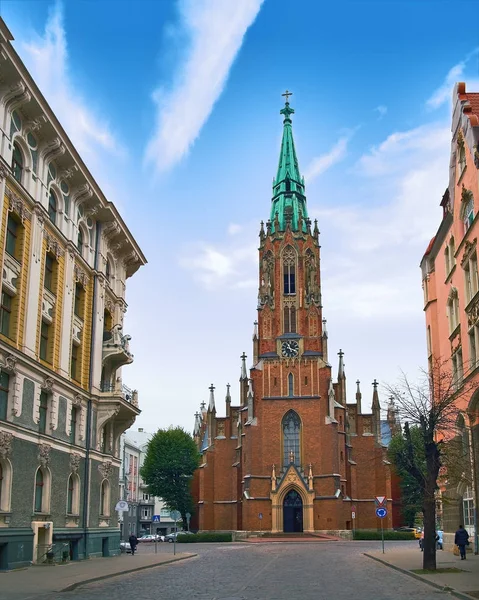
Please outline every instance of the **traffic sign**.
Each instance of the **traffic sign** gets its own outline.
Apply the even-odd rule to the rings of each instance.
[[[351,511],[355,513],[356,511],[357,513],[356,507],[357,506],[353,505],[351,507]]]
[[[385,496],[378,496],[376,497],[375,498],[375,502],[378,507],[381,507],[386,505],[386,500],[387,500]]]
[[[170,518],[175,521],[175,522],[180,520],[181,518],[181,514],[179,511],[175,510],[174,510],[170,512]]]
[[[154,515],[152,519],[153,522],[155,523],[159,523],[161,519],[160,516],[161,515]]]
[[[258,517],[261,521],[263,519],[263,515],[264,514],[260,513],[259,512]]]
[[[355,519],[356,518],[356,514],[353,510],[352,512],[352,519]]]
[[[127,501],[123,500],[119,500],[121,501],[118,501],[115,507],[115,510],[121,512],[125,512],[129,510],[129,506]]]
[[[377,507],[376,512],[377,517],[381,518],[381,519],[386,517],[387,515],[387,509],[385,508],[378,508]]]

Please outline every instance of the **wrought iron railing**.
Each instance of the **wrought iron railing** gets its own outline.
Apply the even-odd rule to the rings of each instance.
[[[69,543],[58,542],[47,545],[42,545],[38,544],[36,552],[37,558],[37,564],[47,564],[64,563],[70,561],[70,548]]]
[[[114,384],[107,382],[102,382],[100,386],[101,392],[106,392],[115,393],[115,392],[122,396],[124,400],[130,403],[134,403],[134,391],[130,388],[123,384],[122,383],[120,387]]]

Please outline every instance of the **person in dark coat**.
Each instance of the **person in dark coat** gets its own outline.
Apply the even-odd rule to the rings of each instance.
[[[459,525],[459,529],[455,532],[455,543],[458,547],[460,552],[461,560],[466,560],[466,547],[469,543],[469,535],[467,531],[463,527],[463,525]]]
[[[135,534],[131,534],[129,538],[129,541],[131,549],[131,554],[134,555],[138,542],[138,540]]]

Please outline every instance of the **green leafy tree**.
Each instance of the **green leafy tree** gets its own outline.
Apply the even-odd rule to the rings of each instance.
[[[193,502],[191,490],[192,477],[194,472],[199,466],[200,455],[193,439],[190,434],[180,427],[171,427],[167,429],[159,429],[149,442],[144,462],[141,471],[141,475],[151,494],[162,498],[170,510],[177,510],[182,514],[183,523],[186,523],[186,513],[193,513]]]
[[[408,443],[403,433],[399,433],[394,435],[388,447],[388,454],[399,478],[401,493],[402,514],[406,524],[410,526],[414,525],[416,514],[422,511],[422,489],[415,477],[412,476],[410,470],[410,461],[408,449]],[[424,442],[422,432],[419,427],[415,426],[410,428],[411,440],[413,445],[415,461],[420,467],[421,472],[424,474],[426,470],[426,464],[424,450]]]

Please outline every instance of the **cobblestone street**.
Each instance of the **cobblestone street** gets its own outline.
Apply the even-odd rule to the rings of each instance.
[[[198,553],[198,557],[182,562],[112,579],[83,587],[71,592],[47,596],[49,600],[103,600],[113,598],[157,599],[172,600],[288,600],[303,599],[368,600],[372,599],[393,600],[412,598],[416,600],[430,600],[449,595],[382,565],[364,556],[363,552],[380,549],[377,543],[359,543],[328,542],[312,544],[233,544],[217,545],[197,544],[187,549]],[[171,551],[171,546],[161,545],[161,552]],[[139,552],[151,552],[153,548],[144,548]]]

